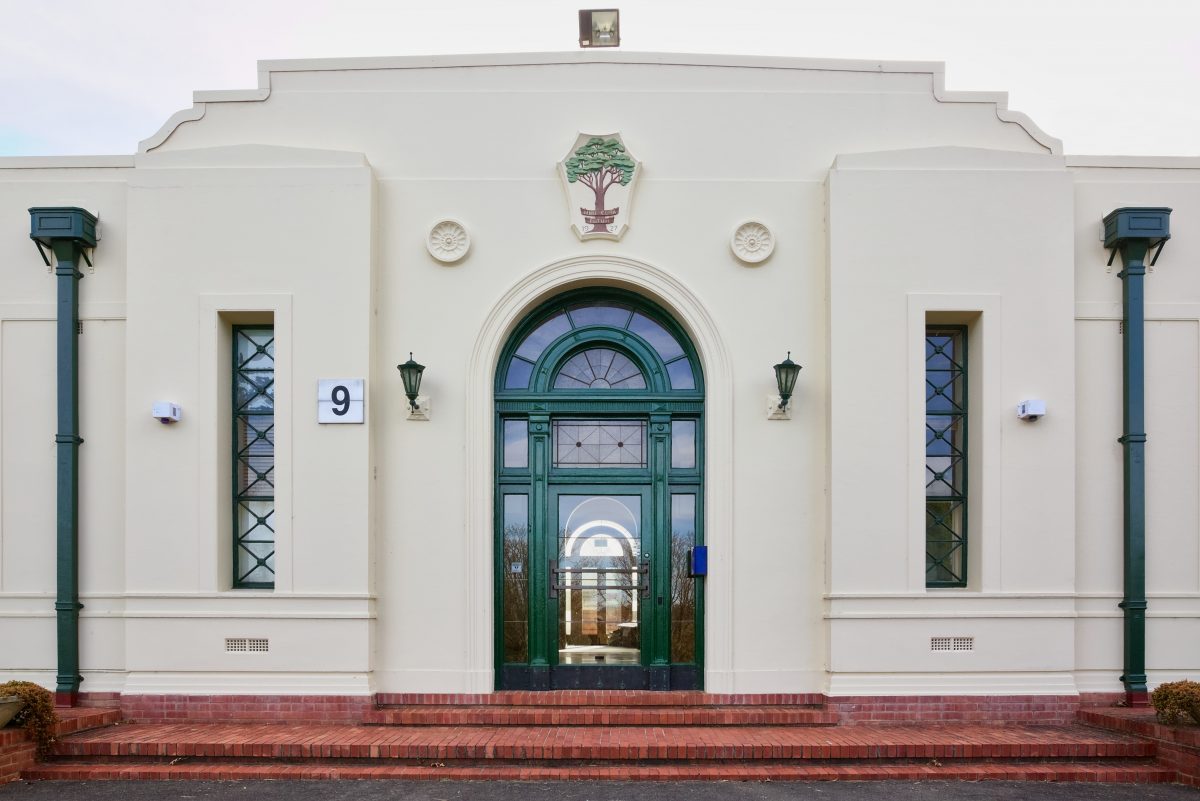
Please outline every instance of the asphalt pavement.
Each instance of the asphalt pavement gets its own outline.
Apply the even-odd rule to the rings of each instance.
[[[1125,801],[1200,801],[1200,791],[1178,785],[1012,782],[648,782],[631,783],[611,782],[315,781],[214,782],[169,781],[164,782],[110,781],[76,782],[61,781],[27,782],[19,781],[0,786],[0,801],[791,801],[796,798],[817,801]]]

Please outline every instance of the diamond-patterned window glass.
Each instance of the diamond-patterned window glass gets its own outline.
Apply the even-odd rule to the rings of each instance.
[[[962,587],[966,585],[967,521],[967,361],[966,328],[961,326],[929,326],[925,335],[926,377],[926,586]]]
[[[586,468],[644,468],[646,464],[646,421],[626,420],[555,420],[553,424],[554,448],[553,467]]]
[[[623,354],[608,348],[598,347],[583,351],[572,357],[564,363],[554,381],[553,388],[558,389],[646,389],[646,381],[639,367]]]
[[[273,328],[264,326],[237,326],[233,332],[233,456],[234,478],[233,492],[235,552],[233,585],[238,588],[270,588],[274,586],[275,525],[274,518],[274,366],[275,353]]]

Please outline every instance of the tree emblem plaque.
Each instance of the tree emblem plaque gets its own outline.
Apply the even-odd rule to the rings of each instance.
[[[619,132],[605,135],[580,134],[566,156],[559,164],[559,171],[568,200],[569,214],[573,230],[583,240],[598,238],[619,240],[627,229],[631,211],[633,190],[641,171],[641,165],[627,150]]]

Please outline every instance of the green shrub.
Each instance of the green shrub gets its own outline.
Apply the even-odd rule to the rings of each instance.
[[[6,683],[0,683],[0,697],[16,695],[24,702],[24,706],[11,721],[12,725],[22,726],[36,745],[39,758],[48,757],[55,741],[55,727],[59,720],[54,708],[54,700],[51,692],[33,682],[19,681],[10,681]]]
[[[1160,684],[1151,694],[1151,702],[1161,723],[1176,724],[1190,718],[1193,723],[1200,725],[1200,683],[1188,680]]]

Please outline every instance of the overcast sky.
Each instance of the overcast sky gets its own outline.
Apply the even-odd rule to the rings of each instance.
[[[1200,155],[1200,0],[733,0],[720,4],[711,0],[606,0],[592,6],[621,8],[622,50],[945,62],[948,89],[1008,91],[1011,108],[1026,113],[1050,135],[1063,139],[1067,154]],[[259,59],[576,50],[576,12],[585,0],[337,0],[0,0],[0,155],[129,154],[176,110],[192,106],[192,90],[254,88]]]

